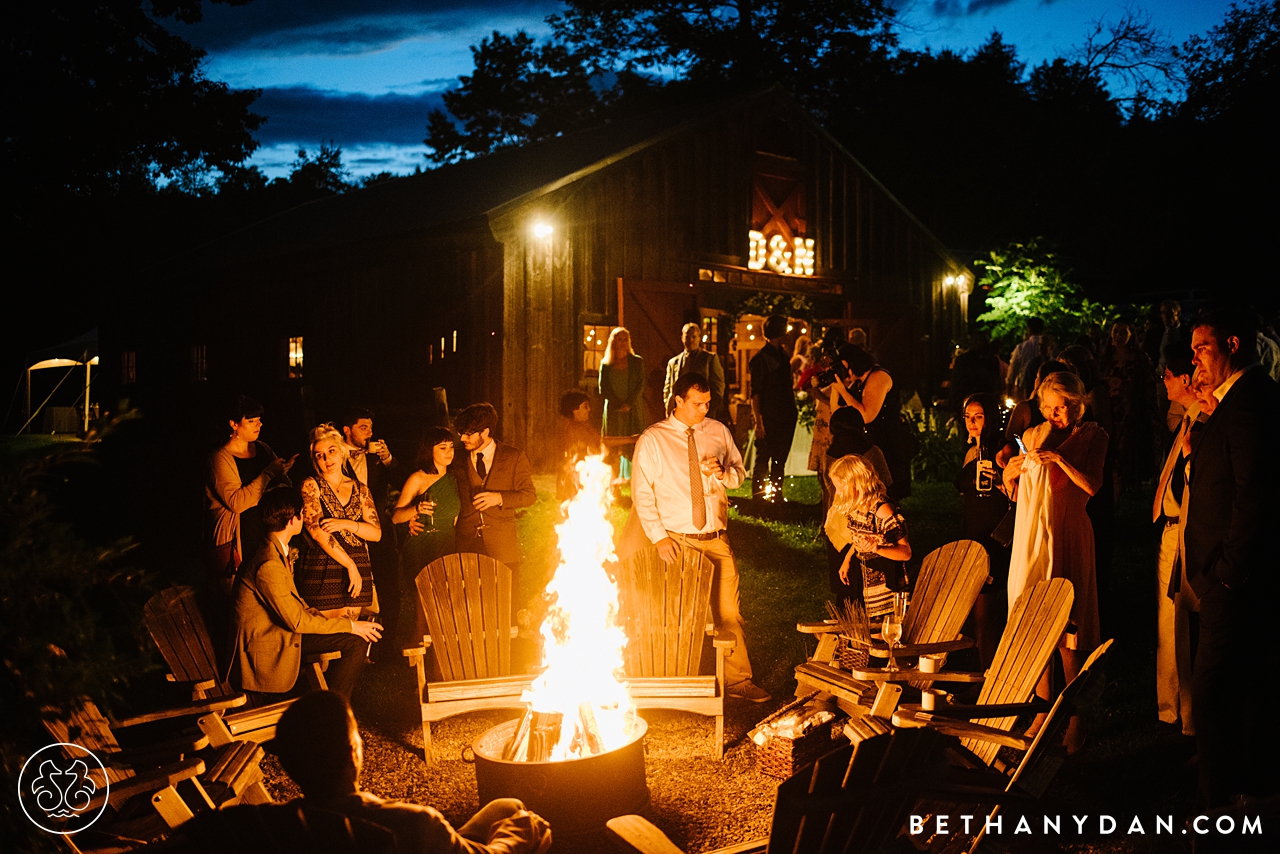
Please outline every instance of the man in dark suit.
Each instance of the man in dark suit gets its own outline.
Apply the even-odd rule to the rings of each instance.
[[[519,592],[519,569],[522,557],[517,535],[516,510],[533,505],[536,497],[529,461],[522,450],[493,440],[491,433],[497,427],[497,411],[490,403],[478,403],[467,407],[458,414],[455,425],[466,453],[456,455],[450,471],[457,481],[462,508],[456,524],[456,543],[458,551],[485,554],[508,566],[512,572],[513,596]]]
[[[1201,800],[1206,807],[1226,806],[1234,795],[1270,794],[1274,791],[1277,738],[1270,717],[1275,714],[1277,649],[1271,627],[1275,621],[1280,574],[1275,549],[1280,528],[1279,469],[1275,438],[1280,421],[1280,389],[1258,365],[1255,334],[1245,312],[1223,309],[1204,312],[1193,325],[1192,347],[1197,368],[1213,386],[1217,404],[1190,456],[1187,505],[1184,532],[1186,579],[1200,599],[1200,632],[1193,672],[1193,712],[1197,742]]]
[[[753,469],[753,495],[776,502],[781,501],[786,462],[793,441],[797,418],[789,355],[781,345],[787,335],[787,318],[780,315],[772,315],[764,322],[763,332],[768,342],[750,361],[751,402],[755,436],[755,463]]]
[[[689,373],[699,374],[709,381],[711,397],[709,416],[727,424],[727,414],[724,408],[725,378],[718,355],[702,348],[703,330],[699,324],[690,322],[682,328],[683,351],[668,361],[664,384],[663,397],[666,414],[670,415],[675,404],[673,390],[679,377]]]
[[[398,650],[397,639],[401,597],[398,551],[394,534],[389,528],[392,509],[387,501],[397,463],[385,441],[374,439],[374,416],[372,411],[361,407],[352,407],[345,411],[339,425],[345,438],[352,474],[368,488],[384,528],[383,536],[377,541],[368,543],[372,571],[380,609],[379,614],[390,650]]]
[[[343,655],[330,663],[326,675],[330,689],[349,698],[365,661],[368,644],[378,640],[382,631],[376,623],[323,617],[307,605],[295,587],[288,541],[302,531],[301,510],[303,501],[296,487],[281,487],[267,492],[259,504],[263,522],[269,532],[250,559],[242,565],[233,587],[232,650],[229,681],[239,689],[257,694],[278,695],[293,692],[305,654],[339,651]],[[275,697],[260,697],[265,702]]]

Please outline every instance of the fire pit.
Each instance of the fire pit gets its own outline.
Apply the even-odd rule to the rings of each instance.
[[[634,715],[630,720],[629,739],[619,747],[594,755],[557,761],[507,761],[503,757],[521,721],[512,720],[488,730],[475,741],[473,748],[479,800],[482,804],[499,797],[518,797],[531,810],[546,818],[558,838],[602,829],[609,818],[641,811],[648,802],[649,796],[645,774],[643,739],[647,731],[647,722]]]

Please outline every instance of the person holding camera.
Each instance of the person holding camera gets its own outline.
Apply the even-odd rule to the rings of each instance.
[[[1010,542],[1002,542],[993,535],[1010,510],[1010,503],[1004,492],[1002,467],[996,462],[996,456],[1004,444],[999,401],[993,393],[974,393],[964,400],[963,415],[969,446],[955,484],[961,496],[962,512],[962,538],[975,541],[983,546],[989,558],[989,574],[974,608],[976,640],[983,667],[991,663],[1006,621],[1007,611],[1006,595],[1010,556]]]
[[[888,484],[888,496],[896,501],[911,495],[911,459],[914,455],[913,439],[902,419],[899,393],[889,372],[877,364],[875,358],[862,348],[852,345],[841,346],[832,370],[831,392],[833,410],[842,406],[852,406],[861,414],[868,434],[876,447],[880,448],[888,464],[891,480]]]

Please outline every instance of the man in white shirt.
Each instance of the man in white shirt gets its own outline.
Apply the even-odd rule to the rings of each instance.
[[[636,444],[632,478],[633,509],[648,540],[655,545],[662,560],[674,563],[683,547],[698,550],[715,568],[712,610],[717,630],[731,633],[737,643],[725,659],[725,678],[729,696],[757,703],[767,702],[771,696],[753,683],[739,599],[739,579],[734,556],[727,539],[727,490],[741,485],[746,475],[743,461],[726,426],[707,417],[711,396],[709,381],[702,375],[690,372],[679,377],[672,388],[673,412],[668,418],[646,429]]]

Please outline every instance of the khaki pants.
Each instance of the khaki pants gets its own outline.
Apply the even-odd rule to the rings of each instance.
[[[1156,658],[1157,697],[1159,720],[1168,723],[1175,723],[1181,720],[1183,735],[1194,735],[1191,711],[1192,668],[1189,629],[1190,611],[1184,594],[1188,592],[1185,577],[1182,582],[1182,588],[1175,601],[1168,597],[1167,592],[1178,549],[1179,528],[1176,522],[1164,526],[1158,557],[1157,586],[1157,622],[1158,632]]]
[[[740,611],[739,577],[734,556],[727,539],[723,536],[709,540],[695,540],[678,533],[669,532],[673,539],[683,548],[689,548],[700,552],[715,568],[711,601],[712,617],[717,630],[731,634],[737,643],[734,649],[727,651],[725,658],[725,684],[731,686],[752,678],[752,670],[747,649],[744,624]]]

